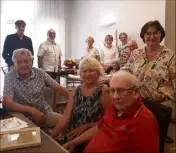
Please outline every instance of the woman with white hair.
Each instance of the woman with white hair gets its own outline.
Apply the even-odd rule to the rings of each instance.
[[[79,68],[80,68],[80,76],[82,80],[82,84],[75,89],[75,92],[73,98],[69,100],[68,104],[67,105],[62,118],[61,118],[56,126],[52,135],[55,139],[61,132],[63,132],[64,128],[67,126],[66,132],[64,132],[68,140],[70,140],[78,136],[90,128],[96,125],[97,124],[96,122],[102,118],[104,112],[111,102],[112,101],[110,96],[107,91],[109,90],[108,86],[104,85],[100,85],[98,81],[100,76],[103,72],[103,69],[100,63],[94,58],[86,58],[81,61]]]
[[[109,87],[109,82],[112,76],[112,74],[113,74],[119,71],[121,66],[120,61],[121,60],[117,59],[112,61],[112,66],[105,72],[110,75],[106,75],[109,77],[103,77],[105,78],[101,79],[99,83],[103,84],[101,83],[103,83],[108,85]]]

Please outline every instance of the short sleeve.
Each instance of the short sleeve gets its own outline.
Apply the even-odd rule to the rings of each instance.
[[[62,56],[63,56],[63,54],[59,45],[59,55]]]
[[[56,86],[57,82],[53,79],[45,72],[44,73],[44,78],[45,84],[46,86],[51,88],[55,90],[56,88]]]
[[[40,44],[38,51],[38,54],[36,54],[40,57],[42,57],[44,55],[45,51],[44,46],[43,48],[43,44]]]
[[[13,100],[14,94],[14,90],[13,79],[9,77],[11,76],[7,73],[5,76],[4,83],[3,96],[8,96],[12,97]]]

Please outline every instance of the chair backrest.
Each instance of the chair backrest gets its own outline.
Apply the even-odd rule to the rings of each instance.
[[[172,112],[172,108],[169,107],[149,100],[143,99],[143,102],[146,107],[154,114],[158,122],[159,130],[159,149],[160,153],[163,153],[164,152],[165,142],[167,135],[169,124],[169,123],[171,119]]]
[[[4,76],[8,71],[8,66],[4,66],[0,68],[2,69]]]

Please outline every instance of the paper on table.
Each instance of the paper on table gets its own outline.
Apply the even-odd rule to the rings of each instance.
[[[13,118],[3,119],[5,120],[0,120],[0,132],[2,132],[14,130],[18,130],[23,128],[28,127],[28,124],[25,122],[15,117],[11,117]]]

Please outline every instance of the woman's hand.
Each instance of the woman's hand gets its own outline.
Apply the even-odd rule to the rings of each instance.
[[[69,140],[80,135],[85,132],[88,128],[85,123],[84,125],[82,125],[74,129],[70,132],[67,134],[67,137]]]

